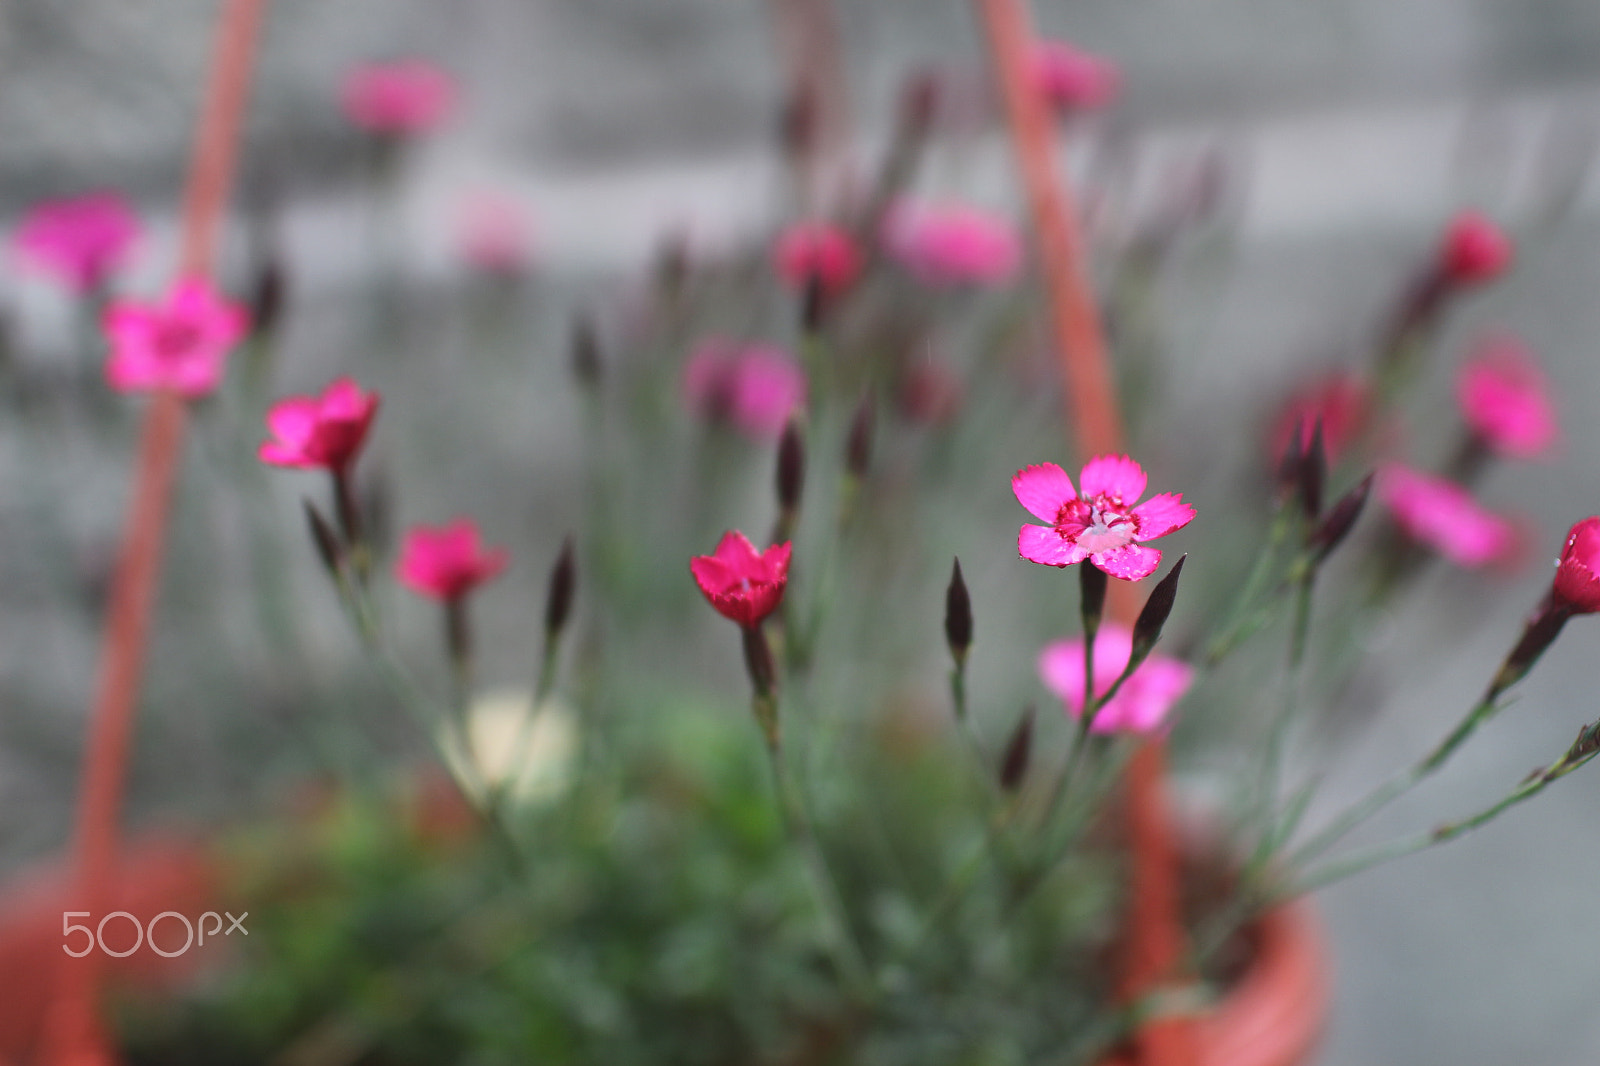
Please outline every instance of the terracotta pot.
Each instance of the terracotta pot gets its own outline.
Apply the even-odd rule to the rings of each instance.
[[[1311,905],[1299,900],[1265,914],[1257,925],[1257,953],[1248,970],[1216,1010],[1198,1019],[1199,1066],[1299,1066],[1307,1062],[1320,1037],[1329,1007],[1328,959]],[[1117,1057],[1105,1061],[1102,1066],[1136,1066],[1129,1058]]]

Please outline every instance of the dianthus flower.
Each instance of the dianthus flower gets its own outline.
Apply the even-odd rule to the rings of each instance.
[[[1330,465],[1335,463],[1361,427],[1367,416],[1369,401],[1368,389],[1360,379],[1347,372],[1336,372],[1314,382],[1308,387],[1295,393],[1285,402],[1273,424],[1271,455],[1274,464],[1283,458],[1298,430],[1301,450],[1309,447],[1316,423],[1321,422],[1324,452]]]
[[[1119,732],[1148,734],[1163,730],[1170,710],[1185,693],[1192,682],[1193,668],[1180,661],[1152,653],[1095,714],[1090,731],[1101,734]],[[1074,721],[1082,717],[1085,691],[1083,637],[1050,642],[1040,653],[1037,669],[1046,687],[1063,700],[1066,712]],[[1094,643],[1094,690],[1097,697],[1104,695],[1126,667],[1132,651],[1132,631],[1119,624],[1106,621],[1099,630]]]
[[[1456,284],[1476,284],[1494,280],[1510,266],[1514,253],[1511,241],[1498,226],[1479,212],[1466,210],[1457,214],[1449,224],[1439,251],[1438,269],[1445,279]]]
[[[1118,68],[1111,61],[1083,50],[1065,40],[1044,40],[1036,44],[1034,54],[1034,77],[1040,91],[1051,104],[1063,111],[1079,111],[1104,107],[1113,101],[1120,87],[1121,77]]]
[[[779,235],[773,249],[774,267],[781,278],[797,289],[804,289],[814,277],[826,295],[837,296],[848,290],[854,283],[862,270],[862,255],[853,237],[838,225],[820,222],[791,225]]]
[[[153,303],[121,301],[112,304],[105,313],[104,326],[111,348],[106,368],[107,382],[116,390],[125,392],[169,390],[191,399],[212,392],[222,379],[227,353],[247,332],[247,314],[243,308],[222,298],[208,283],[197,278],[178,282],[163,298]]]
[[[781,350],[767,345],[738,346],[730,342],[714,340],[702,344],[684,366],[684,400],[693,411],[712,420],[729,419],[742,433],[759,440],[777,440],[794,411],[806,403],[806,379],[800,367]]]
[[[727,531],[711,556],[695,556],[690,563],[691,573],[706,599],[719,613],[747,629],[754,629],[779,606],[785,590],[791,553],[791,542],[774,545],[759,554],[743,532]]]
[[[1401,529],[1414,539],[1435,549],[1452,561],[1465,567],[1479,567],[1502,557],[1514,547],[1515,531],[1506,519],[1480,506],[1466,489],[1454,483],[1399,464],[1389,464],[1380,471],[1378,490]]]
[[[462,206],[457,237],[460,254],[469,265],[485,273],[511,277],[524,272],[532,262],[534,247],[533,226],[527,211],[519,201],[505,195],[481,193],[468,198]]]
[[[507,566],[509,555],[505,548],[484,548],[478,527],[470,518],[461,517],[442,527],[417,526],[407,532],[395,571],[400,582],[422,596],[449,602],[458,601],[477,586],[497,576]]]
[[[1109,575],[1126,580],[1139,580],[1158,569],[1162,552],[1142,544],[1182,528],[1196,516],[1193,508],[1183,503],[1180,494],[1159,494],[1134,507],[1147,485],[1147,476],[1138,463],[1127,456],[1106,455],[1091,459],[1080,473],[1081,496],[1061,467],[1049,462],[1019,469],[1012,479],[1012,488],[1019,502],[1031,513],[1051,525],[1023,525],[1018,533],[1018,553],[1024,558],[1040,564],[1064,567],[1086,560]]]
[[[1552,593],[1558,601],[1574,613],[1600,613],[1600,516],[1592,516],[1579,521],[1570,530],[1557,566]]]
[[[968,285],[1000,285],[1012,279],[1019,270],[1022,255],[1020,239],[1008,220],[967,205],[901,205],[892,212],[886,227],[885,239],[888,250],[923,283],[937,286]]]
[[[140,224],[124,198],[115,192],[103,191],[72,198],[39,202],[26,213],[13,237],[13,248],[23,262],[52,275],[78,294],[99,289],[139,236]]]
[[[447,117],[454,104],[457,87],[450,75],[429,61],[413,58],[384,63],[363,64],[349,71],[342,85],[341,102],[346,116],[355,124],[373,133],[396,136],[419,134],[435,127]]]
[[[262,442],[257,452],[260,460],[269,464],[297,468],[324,468],[334,472],[346,469],[360,452],[379,404],[377,392],[364,392],[350,377],[341,377],[328,385],[319,397],[291,396],[274,404],[265,418],[274,439]]]
[[[1547,450],[1558,435],[1557,420],[1544,375],[1528,350],[1511,337],[1496,337],[1483,342],[1461,370],[1457,382],[1457,395],[1464,417],[1474,433],[1498,453],[1523,460],[1536,457]]]

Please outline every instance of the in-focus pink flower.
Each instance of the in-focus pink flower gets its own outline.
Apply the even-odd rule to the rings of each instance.
[[[1498,226],[1479,212],[1466,210],[1457,214],[1448,225],[1439,253],[1439,270],[1447,280],[1463,285],[1483,283],[1498,277],[1510,266],[1514,254],[1512,242]]]
[[[416,526],[405,534],[396,571],[399,581],[420,595],[449,602],[460,599],[479,585],[497,576],[508,565],[509,553],[502,547],[485,548],[478,527],[470,518],[460,517],[443,527]]]
[[[1186,663],[1152,653],[1096,714],[1090,730],[1094,733],[1127,733],[1148,734],[1165,730],[1170,710],[1189,688],[1194,672]],[[1081,637],[1051,642],[1041,651],[1038,661],[1039,674],[1047,688],[1063,700],[1068,715],[1075,721],[1082,716],[1085,690],[1084,663],[1084,641]],[[1098,631],[1094,646],[1094,688],[1096,696],[1103,696],[1128,664],[1132,648],[1131,630],[1119,624],[1106,621]]]
[[[690,563],[692,575],[706,599],[719,613],[746,628],[753,628],[774,611],[781,602],[787,582],[791,550],[791,542],[774,545],[759,554],[742,531],[729,531],[724,533],[712,556],[695,556]]]
[[[261,443],[258,450],[260,460],[269,464],[297,468],[323,468],[336,472],[346,470],[360,452],[379,404],[377,392],[365,392],[348,376],[331,382],[319,397],[290,396],[274,404],[265,418],[273,439]]]
[[[1034,76],[1040,91],[1051,104],[1063,111],[1082,111],[1104,107],[1113,101],[1120,89],[1121,75],[1116,65],[1103,57],[1087,52],[1065,40],[1044,40],[1036,43],[1034,55]]]
[[[1485,340],[1463,366],[1457,380],[1457,395],[1465,418],[1473,432],[1500,454],[1521,459],[1535,458],[1552,446],[1558,434],[1557,419],[1544,375],[1530,352],[1514,338],[1502,336]]]
[[[790,226],[779,235],[773,250],[774,267],[781,278],[797,289],[804,289],[815,277],[826,295],[837,296],[848,290],[859,276],[863,263],[863,257],[853,237],[841,227],[827,222],[809,222]]]
[[[399,136],[423,133],[439,125],[453,109],[457,86],[450,75],[429,61],[413,58],[388,62],[359,65],[348,72],[342,85],[341,100],[345,114],[354,124],[373,133]]]
[[[223,298],[203,279],[186,279],[175,284],[164,297],[153,303],[121,301],[112,304],[105,313],[104,326],[111,348],[106,370],[108,384],[122,392],[169,390],[191,399],[212,392],[222,379],[227,353],[246,334],[248,317],[244,308]]]
[[[1271,440],[1271,458],[1275,464],[1286,454],[1296,431],[1300,434],[1299,444],[1302,449],[1309,447],[1316,423],[1321,420],[1324,449],[1330,465],[1335,463],[1363,425],[1368,413],[1369,397],[1366,385],[1351,373],[1341,371],[1328,375],[1289,397],[1274,422]]]
[[[119,193],[103,191],[72,198],[46,201],[36,204],[25,214],[13,237],[14,251],[24,263],[51,275],[79,294],[101,287],[112,270],[118,266],[140,234],[140,223],[125,199]]]
[[[1511,522],[1479,505],[1465,488],[1450,481],[1392,462],[1381,469],[1378,484],[1379,492],[1400,527],[1412,538],[1437,550],[1451,561],[1466,567],[1480,567],[1503,557],[1516,547],[1516,532]]]
[[[1553,588],[1554,596],[1575,613],[1600,613],[1600,516],[1591,516],[1581,520],[1571,528],[1558,563]]]
[[[533,225],[527,210],[519,201],[502,195],[483,193],[470,197],[463,205],[459,223],[458,240],[461,257],[472,267],[489,274],[515,276],[524,272],[532,264],[534,245]]]
[[[777,440],[794,412],[806,404],[806,381],[802,369],[780,349],[764,345],[740,346],[728,341],[713,340],[703,343],[685,364],[684,397],[689,408],[712,420],[727,419],[748,436],[761,440]]]
[[[1147,477],[1140,465],[1129,457],[1108,455],[1094,458],[1083,467],[1080,477],[1081,496],[1060,466],[1050,463],[1032,465],[1016,472],[1011,484],[1018,501],[1031,513],[1051,525],[1023,525],[1019,531],[1018,550],[1021,557],[1040,564],[1063,567],[1087,560],[1105,573],[1124,580],[1139,580],[1158,569],[1162,552],[1142,544],[1182,528],[1196,516],[1193,508],[1183,503],[1180,494],[1160,494],[1135,507],[1146,487]]]
[[[890,212],[884,237],[888,251],[923,283],[938,286],[961,285],[1000,285],[1010,280],[1018,273],[1022,256],[1020,239],[1009,221],[969,205],[902,204]]]

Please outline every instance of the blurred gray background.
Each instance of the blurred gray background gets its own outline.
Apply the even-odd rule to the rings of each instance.
[[[1085,0],[1036,3],[1042,27],[1118,60],[1127,94],[1095,134],[1138,155],[1142,175],[1201,150],[1220,152],[1236,181],[1237,243],[1223,281],[1197,268],[1190,287],[1175,286],[1171,344],[1183,361],[1168,390],[1184,398],[1184,423],[1200,431],[1250,390],[1288,380],[1292,362],[1366,328],[1371,310],[1402,275],[1398,252],[1421,245],[1453,208],[1473,202],[1512,222],[1525,249],[1515,278],[1473,305],[1461,330],[1492,321],[1516,327],[1545,360],[1561,400],[1566,442],[1556,462],[1496,472],[1485,494],[1530,516],[1538,545],[1553,545],[1569,521],[1600,509],[1600,255],[1590,154],[1600,111],[1600,5],[1588,0]],[[308,305],[333,297],[356,273],[362,157],[334,105],[340,74],[356,60],[417,52],[436,59],[463,79],[462,119],[422,147],[406,173],[406,239],[426,274],[451,277],[451,221],[458,199],[473,189],[504,190],[526,202],[535,220],[541,269],[557,279],[635,266],[670,228],[713,244],[773,210],[776,167],[770,143],[784,89],[767,5],[717,0],[277,0],[272,5],[247,155],[245,191],[282,197],[297,289]],[[1586,1066],[1600,1059],[1600,940],[1591,903],[1600,875],[1600,773],[1582,773],[1464,842],[1371,874],[1320,897],[1338,984],[1323,1066],[1406,1064]],[[106,186],[122,187],[159,221],[173,210],[216,3],[200,0],[11,0],[0,9],[0,209],[10,215],[35,198]],[[1416,651],[1376,723],[1329,751],[1328,806],[1423,751],[1479,689],[1544,580],[1538,565],[1514,580],[1472,584],[1442,573],[1430,579],[1434,606],[1400,611],[1372,640]],[[74,738],[96,640],[92,611],[63,618],[27,579],[10,573],[0,620],[0,683],[11,704],[61,708],[63,726],[12,719],[0,740],[0,852],[9,864],[61,840]],[[1600,624],[1579,620],[1512,709],[1437,783],[1372,827],[1368,839],[1470,810],[1561,750],[1596,708],[1594,674]],[[945,0],[839,0],[856,120],[865,143],[881,143],[897,79],[917,62],[976,69],[976,31],[967,6]],[[53,502],[84,532],[82,553],[103,553],[120,520],[126,470],[80,454],[27,455],[0,439],[1,510],[16,535],[19,494],[78,486]],[[545,389],[497,410],[507,428],[503,453],[542,456],[523,476],[553,508],[571,486],[570,421],[556,366]],[[935,179],[1014,203],[1003,150],[987,133],[940,163]],[[161,277],[171,245],[159,232],[139,262],[144,277]],[[7,304],[23,320],[53,313],[25,288]],[[183,677],[158,670],[155,693],[183,699]]]

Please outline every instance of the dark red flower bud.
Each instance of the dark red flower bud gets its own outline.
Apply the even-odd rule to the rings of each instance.
[[[1504,232],[1485,216],[1475,211],[1464,211],[1452,218],[1439,253],[1439,272],[1449,281],[1459,285],[1479,284],[1496,278],[1510,266],[1513,256],[1513,245]]]
[[[969,593],[965,584],[958,558],[953,565],[952,575],[947,591],[945,620],[944,624],[947,642],[953,656],[958,663],[963,662],[973,637],[973,623]]]
[[[563,629],[570,614],[575,592],[576,577],[573,542],[570,534],[564,541],[558,558],[551,571],[548,583],[545,611],[545,629],[547,634],[556,635]]]
[[[999,779],[1002,789],[1008,792],[1015,792],[1025,779],[1030,762],[1035,714],[1035,708],[1029,705],[1018,722],[1008,743],[1001,763]]]

